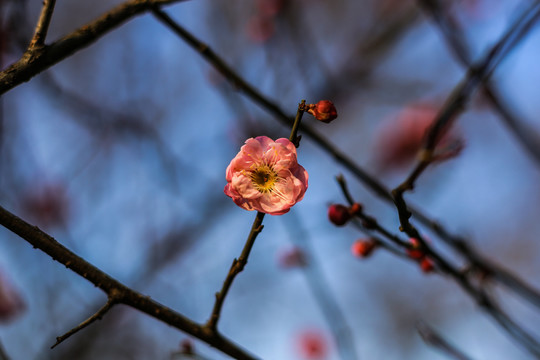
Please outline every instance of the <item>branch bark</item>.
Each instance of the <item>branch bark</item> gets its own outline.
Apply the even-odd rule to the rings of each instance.
[[[19,60],[0,73],[0,95],[5,93],[24,82],[28,81],[34,76],[58,63],[78,51],[88,46],[99,39],[111,30],[134,17],[151,10],[155,7],[180,2],[186,0],[132,0],[124,3],[104,14],[92,22],[83,26],[49,45],[37,46],[30,46]],[[43,41],[45,33],[39,30],[38,41]]]
[[[69,250],[37,227],[26,222],[0,206],[0,224],[28,242],[35,248],[39,249],[49,255],[52,259],[57,261],[84,278],[105,292],[109,298],[113,297],[118,304],[124,304],[136,309],[199,339],[234,358],[250,360],[257,359],[254,355],[250,354],[220,334],[192,321],[186,317],[140,293],[133,290],[110,276]]]

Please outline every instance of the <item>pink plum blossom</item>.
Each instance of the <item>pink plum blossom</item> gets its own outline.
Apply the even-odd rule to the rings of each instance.
[[[22,207],[26,215],[39,226],[49,228],[65,224],[69,217],[70,209],[70,200],[67,193],[67,189],[65,184],[61,182],[52,182],[50,183],[43,183],[33,187],[27,191],[22,200]]]
[[[281,215],[288,212],[290,208],[302,199],[308,186],[308,173],[297,161],[296,146],[286,138],[281,138],[274,141],[265,135],[254,138],[248,139],[226,169],[226,176],[227,184],[224,190],[225,194],[233,199],[237,205],[247,210],[255,210],[272,215]]]
[[[423,145],[425,136],[431,126],[436,119],[439,109],[434,105],[426,103],[416,103],[408,106],[404,108],[392,119],[384,124],[380,130],[376,140],[376,151],[378,164],[382,170],[401,168],[408,166],[413,162]],[[433,161],[440,162],[458,156],[464,147],[464,141],[461,135],[454,129],[450,129],[444,132],[435,149]]]
[[[285,269],[289,269],[299,267],[303,267],[307,265],[307,257],[304,251],[300,248],[296,246],[295,246],[281,250],[278,256],[278,263],[281,267]]]
[[[322,333],[316,330],[308,330],[299,334],[298,339],[298,349],[302,357],[302,358],[310,360],[322,359],[322,358],[326,357],[328,350],[328,346],[326,338]]]
[[[252,42],[260,44],[267,42],[275,33],[275,26],[273,18],[271,18],[257,14],[251,17],[246,25],[246,31],[249,38]]]
[[[8,323],[22,313],[26,308],[25,303],[20,293],[8,279],[4,273],[0,271],[0,323]]]

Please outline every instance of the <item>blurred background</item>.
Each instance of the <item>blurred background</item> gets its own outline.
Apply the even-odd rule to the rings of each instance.
[[[290,130],[246,97],[150,13],[121,26],[88,47],[1,97],[0,140],[0,205],[41,228],[88,261],[129,286],[199,322],[205,322],[232,261],[240,252],[256,213],[240,210],[223,192],[226,167],[247,138],[255,136],[288,137]],[[334,176],[343,173],[356,200],[385,227],[399,234],[396,208],[382,201],[306,136],[298,151],[299,162],[309,173],[309,188],[304,199],[285,216],[267,216],[247,266],[235,281],[224,305],[220,326],[221,332],[262,359],[339,359],[337,347],[315,286],[340,310],[354,340],[357,359],[446,359],[445,355],[425,344],[415,329],[419,321],[425,322],[474,359],[531,359],[452,279],[422,272],[418,265],[380,249],[366,260],[351,255],[351,243],[366,236],[351,226],[337,228],[326,219],[329,204],[345,201]],[[414,161],[414,140],[436,114],[467,71],[429,14],[412,1],[202,0],[181,3],[163,9],[177,22],[205,42],[235,71],[292,117],[300,100],[332,99],[340,116],[332,124],[323,124],[306,115],[303,120],[389,188],[397,186],[406,176]],[[479,91],[470,101],[449,136],[464,148],[454,158],[429,168],[406,199],[452,231],[467,238],[484,256],[539,289],[540,175],[537,164]],[[1,315],[0,342],[9,359],[181,359],[179,344],[189,338],[177,330],[132,309],[118,306],[101,320],[50,351],[55,339],[95,312],[107,299],[101,291],[3,228],[0,232]],[[538,128],[540,69],[537,62],[540,34],[536,25],[495,71],[492,83],[502,102],[533,134]],[[461,35],[471,60],[480,60],[533,1],[503,0],[439,1],[439,12],[450,18]],[[42,2],[22,0],[1,0],[0,47],[3,69],[18,59],[30,41]],[[49,43],[93,20],[123,1],[57,2],[48,37]],[[493,286],[506,310],[525,328],[540,337],[540,313],[515,296]],[[228,357],[193,339],[195,351],[208,360]],[[302,267],[289,255],[296,245],[308,264]],[[428,233],[434,247],[445,254],[450,252]]]

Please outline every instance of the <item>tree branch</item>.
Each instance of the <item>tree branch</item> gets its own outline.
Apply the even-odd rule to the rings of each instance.
[[[528,31],[540,16],[540,3],[535,2],[511,27],[478,65],[470,68],[465,78],[453,91],[439,115],[427,134],[424,145],[419,154],[420,160],[406,179],[391,192],[398,212],[401,229],[412,237],[424,242],[415,228],[409,221],[411,214],[402,195],[407,191],[412,190],[417,179],[432,162],[434,149],[443,132],[448,128],[463,109],[473,92],[490,76],[497,66],[524,37]]]
[[[151,300],[149,296],[142,295],[116,280],[66,248],[49,235],[38,228],[26,222],[0,206],[0,224],[28,242],[35,248],[39,249],[47,254],[52,258],[86,279],[106,293],[109,297],[113,296],[119,304],[124,304],[136,309],[189,334],[201,340],[236,359],[252,360],[257,358],[226,338],[215,332],[208,331],[206,327],[196,323],[171,309],[155,301]]]
[[[262,231],[263,227],[262,222],[264,218],[265,214],[261,212],[257,212],[256,218],[255,218],[242,252],[238,259],[234,259],[230,269],[220,291],[215,294],[216,298],[211,315],[206,325],[212,331],[216,331],[216,330],[224,300],[227,295],[231,285],[236,276],[242,271],[247,263],[248,258],[257,236]]]
[[[40,47],[30,47],[28,51],[16,62],[0,73],[0,95],[29,80],[36,75],[54,65],[78,51],[88,46],[103,36],[109,31],[134,17],[150,10],[155,6],[166,5],[186,0],[132,0],[126,2],[111,10],[92,22],[83,26],[71,33],[49,45],[44,45]],[[46,31],[36,31],[35,39],[43,42]],[[48,7],[44,5],[44,11],[47,11]],[[46,19],[48,15],[43,15],[42,11],[42,16]],[[41,27],[44,28],[45,24]]]
[[[104,315],[115,305],[117,301],[114,295],[110,295],[105,305],[90,317],[69,331],[63,335],[56,338],[56,343],[50,347],[52,349],[68,338],[91,324],[97,320],[101,320]],[[116,294],[113,291],[112,294]]]
[[[471,360],[464,353],[452,345],[425,323],[419,322],[417,325],[418,332],[425,343],[439,349],[439,350],[457,360]]]
[[[504,104],[498,95],[496,90],[489,80],[485,82],[483,89],[485,97],[491,102],[493,107],[499,114],[501,118],[533,159],[540,164],[540,136],[537,131],[526,126],[518,120]],[[467,67],[471,66],[472,62],[471,57],[465,43],[461,30],[452,18],[450,14],[444,12],[437,0],[418,0],[419,3],[425,10],[431,16],[445,38],[451,49],[462,64]]]

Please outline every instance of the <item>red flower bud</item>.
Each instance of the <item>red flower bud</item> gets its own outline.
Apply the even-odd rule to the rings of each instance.
[[[423,258],[425,254],[424,253],[420,248],[420,244],[418,240],[414,238],[411,238],[410,241],[412,248],[410,248],[406,249],[406,252],[409,257],[413,259],[419,259]]]
[[[433,261],[426,257],[423,257],[420,262],[420,266],[421,270],[425,273],[429,273],[433,271],[434,271],[434,266]]]
[[[339,204],[334,204],[329,207],[328,212],[328,217],[331,222],[335,225],[338,226],[342,226],[348,222],[350,220],[351,216],[349,212],[349,210],[346,206]]]
[[[338,117],[337,111],[334,105],[331,101],[327,100],[321,100],[316,104],[311,104],[307,105],[307,112],[313,115],[316,119],[325,123],[329,123]]]
[[[355,241],[352,245],[351,250],[352,254],[356,257],[363,258],[370,256],[373,251],[376,247],[376,242],[371,239],[362,239]]]

